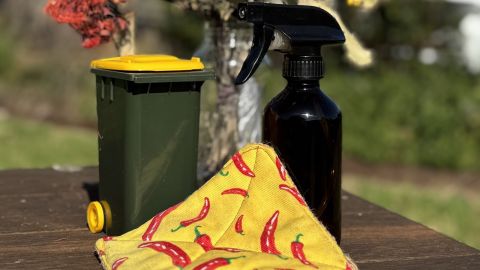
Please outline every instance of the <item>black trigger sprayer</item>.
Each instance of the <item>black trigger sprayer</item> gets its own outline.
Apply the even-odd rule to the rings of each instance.
[[[339,44],[345,42],[345,36],[334,17],[323,9],[309,6],[256,3],[241,3],[235,12],[238,19],[253,24],[254,37],[252,47],[236,80],[237,85],[246,82],[254,73],[268,50],[274,50],[284,53],[283,76],[287,81],[287,87],[269,102],[264,111],[263,128],[263,141],[273,146],[283,160],[298,188],[308,204],[338,242],[341,237],[341,145],[342,136],[341,112],[335,103],[320,90],[319,81],[324,75],[324,68],[321,52],[322,45]]]

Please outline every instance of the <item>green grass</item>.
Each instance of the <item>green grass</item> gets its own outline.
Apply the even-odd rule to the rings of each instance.
[[[5,115],[0,114],[0,147],[2,154],[0,157],[0,169],[15,168],[30,168],[49,167],[55,164],[64,165],[94,165],[98,163],[97,158],[97,148],[96,133],[90,130],[58,126],[50,124],[15,118],[11,118]]]
[[[378,181],[349,176],[344,178],[344,188],[349,191],[377,204],[425,225],[474,247],[480,248],[480,223],[479,219],[480,215],[480,197],[473,195],[467,197],[468,191],[459,190],[446,185],[442,186],[429,186],[421,187],[413,184]]]

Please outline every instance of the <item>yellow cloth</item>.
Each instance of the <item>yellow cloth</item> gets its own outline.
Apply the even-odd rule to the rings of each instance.
[[[243,148],[226,163],[222,170],[184,201],[159,214],[138,228],[118,237],[105,237],[96,241],[96,250],[105,269],[192,269],[196,270],[225,269],[333,269],[352,269],[343,253],[333,238],[314,216],[301,197],[295,196],[296,189],[273,149],[263,144],[252,144]]]

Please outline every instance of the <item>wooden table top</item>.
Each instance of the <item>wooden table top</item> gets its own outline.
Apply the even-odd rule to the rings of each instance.
[[[77,172],[60,172],[48,169],[0,171],[0,269],[97,269],[101,268],[93,252],[94,241],[102,235],[94,235],[88,232],[85,221],[85,210],[91,196],[97,196],[90,191],[95,191],[98,181],[97,168],[87,168]],[[448,237],[348,193],[343,194],[343,218],[342,247],[357,263],[360,269],[480,269],[480,251],[474,249]]]

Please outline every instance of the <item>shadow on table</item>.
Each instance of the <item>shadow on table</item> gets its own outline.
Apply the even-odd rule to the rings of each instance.
[[[85,182],[82,184],[82,188],[87,192],[89,199],[89,201],[98,201],[99,199],[99,184],[97,183],[89,183]]]

